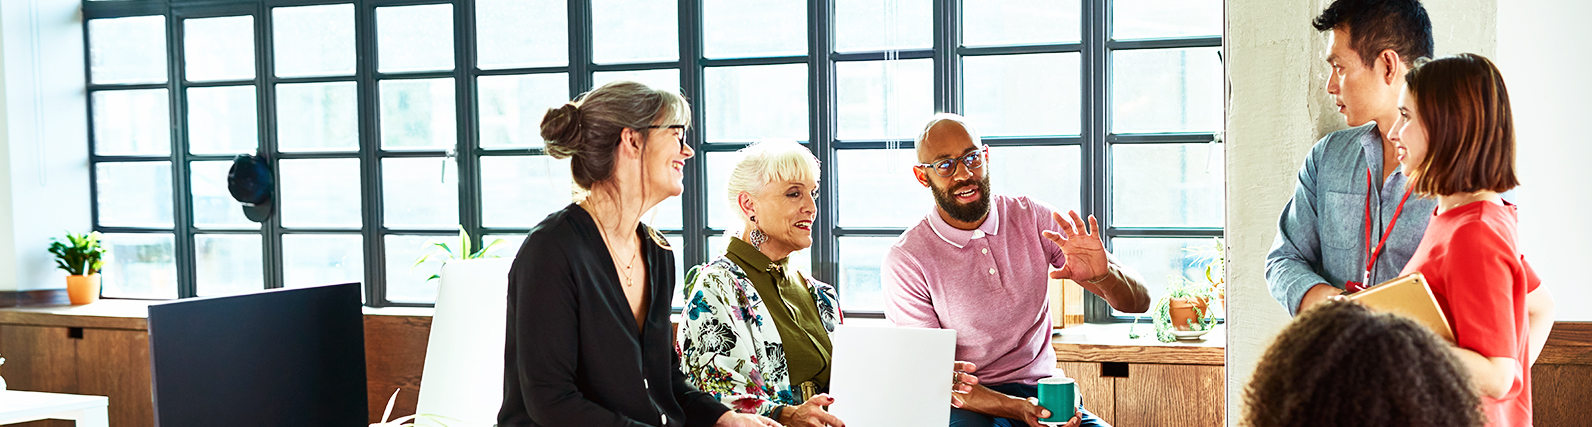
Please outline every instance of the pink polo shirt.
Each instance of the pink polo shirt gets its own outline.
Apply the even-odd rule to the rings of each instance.
[[[957,331],[956,359],[976,363],[982,384],[1021,383],[1031,385],[1055,373],[1056,357],[1051,342],[1051,320],[1047,294],[1048,270],[1053,266],[1060,268],[1066,261],[1061,249],[1040,234],[1043,230],[1061,231],[1051,218],[1053,207],[1029,198],[992,195],[990,214],[976,230],[960,230],[949,225],[934,210],[903,234],[885,256],[881,270],[886,317],[897,326],[952,329]]]

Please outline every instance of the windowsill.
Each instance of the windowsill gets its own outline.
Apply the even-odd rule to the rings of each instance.
[[[1174,364],[1221,365],[1225,362],[1225,348],[1226,324],[1218,325],[1199,339],[1162,343],[1155,338],[1153,325],[1140,323],[1136,326],[1125,323],[1108,324],[1086,324],[1057,330],[1052,341],[1059,362],[1108,362]],[[1130,328],[1142,336],[1138,338],[1128,338]]]

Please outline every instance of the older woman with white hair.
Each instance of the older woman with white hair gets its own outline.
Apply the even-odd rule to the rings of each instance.
[[[840,320],[835,289],[789,265],[789,254],[812,246],[811,228],[816,215],[819,168],[816,158],[804,147],[793,141],[756,143],[740,151],[744,156],[729,176],[727,197],[745,225],[739,237],[731,237],[725,254],[688,272],[684,289],[686,300],[678,341],[683,355],[682,366],[700,389],[713,394],[735,411],[767,416],[785,425],[839,426],[844,424],[822,409],[833,401],[827,394],[832,346],[828,335]]]
[[[727,197],[745,226],[738,237],[732,237],[724,254],[706,264],[694,267],[686,274],[685,303],[677,339],[683,358],[680,364],[700,390],[713,394],[734,411],[767,416],[786,426],[845,426],[841,421],[823,409],[835,400],[827,395],[832,347],[829,335],[841,320],[835,288],[790,265],[790,254],[812,246],[812,227],[817,211],[819,164],[809,150],[794,141],[761,142],[740,150],[744,156],[729,176]],[[972,365],[958,362],[955,393],[965,392],[977,382]]]

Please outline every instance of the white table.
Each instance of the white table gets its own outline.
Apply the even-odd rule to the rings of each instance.
[[[47,419],[75,420],[78,427],[108,427],[108,398],[103,396],[92,396],[22,391],[0,391],[0,425]]]

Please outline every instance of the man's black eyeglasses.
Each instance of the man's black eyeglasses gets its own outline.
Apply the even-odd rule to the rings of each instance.
[[[970,173],[974,170],[981,168],[983,164],[983,155],[987,148],[981,148],[959,158],[943,159],[935,162],[923,164],[917,164],[916,167],[927,167],[932,168],[940,177],[949,177],[955,174],[957,163],[965,164]]]

